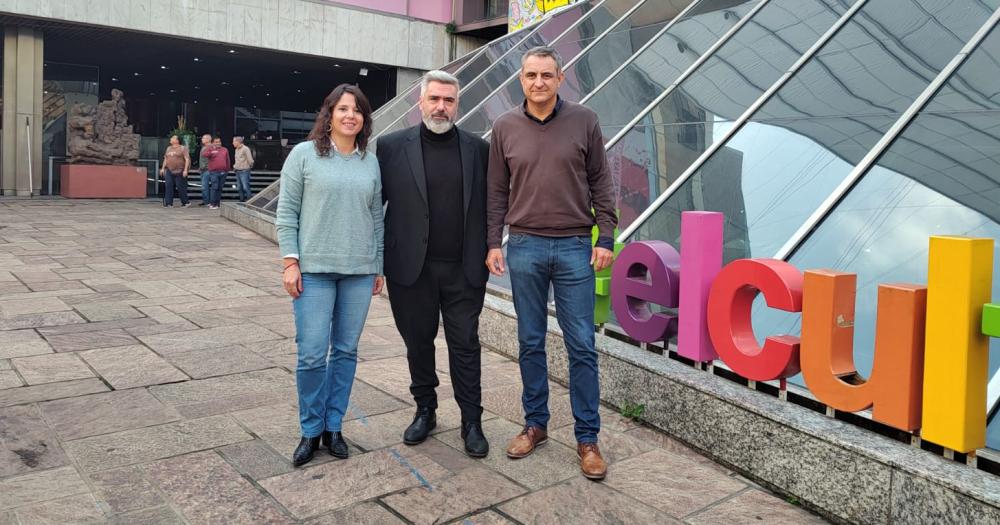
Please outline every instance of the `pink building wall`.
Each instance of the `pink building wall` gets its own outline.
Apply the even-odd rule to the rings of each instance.
[[[407,16],[414,18],[440,23],[447,23],[452,21],[452,0],[327,0],[333,3],[355,6],[377,11]]]

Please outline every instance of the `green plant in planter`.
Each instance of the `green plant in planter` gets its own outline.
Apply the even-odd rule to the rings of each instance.
[[[177,135],[182,145],[186,146],[189,152],[193,152],[197,144],[197,141],[195,133],[186,127],[186,120],[183,115],[177,115],[177,127],[168,136]]]

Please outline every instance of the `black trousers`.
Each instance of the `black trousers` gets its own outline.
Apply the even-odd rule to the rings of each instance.
[[[481,399],[481,347],[478,336],[479,318],[484,303],[485,287],[472,287],[467,281],[460,261],[451,262],[427,260],[417,281],[409,286],[402,286],[388,279],[388,289],[394,320],[406,347],[411,380],[410,390],[417,405],[437,409],[437,398],[435,390],[439,383],[435,368],[435,351],[434,340],[438,334],[439,314],[443,321],[448,350],[450,373],[456,400],[461,411],[463,423],[480,421],[482,412]]]
[[[165,197],[164,204],[167,206],[172,206],[175,192],[179,194],[182,205],[188,203],[187,180],[182,171],[178,171],[164,170],[165,188]]]

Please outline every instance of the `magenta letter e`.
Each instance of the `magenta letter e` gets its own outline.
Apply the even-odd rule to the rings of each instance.
[[[618,322],[628,335],[642,342],[663,342],[676,327],[676,317],[661,313],[653,313],[648,304],[653,303],[669,308],[676,308],[679,288],[678,271],[681,257],[674,248],[665,242],[655,241],[630,242],[619,254],[613,266],[611,287],[612,307]]]

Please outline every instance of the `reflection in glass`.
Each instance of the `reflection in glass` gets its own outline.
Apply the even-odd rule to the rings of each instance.
[[[493,60],[515,45],[532,31],[528,29],[509,34],[486,45],[482,53],[472,52],[445,66],[441,69],[457,76],[460,81],[470,81],[489,67]],[[372,122],[373,137],[383,133],[386,128],[413,108],[419,100],[419,82],[410,87],[374,114]]]
[[[635,237],[678,241],[680,213],[687,210],[712,210],[726,213],[725,257],[728,262],[739,257],[772,257],[790,236],[847,175],[939,71],[973,33],[991,13],[979,0],[952,0],[950,7],[964,13],[966,17],[934,17],[940,3],[932,0],[889,0],[867,3],[766,105],[662,205]]]
[[[849,2],[837,0],[798,0],[793,13],[786,2],[772,1],[766,5],[689,77],[679,85],[608,151],[609,162],[620,184],[620,227],[627,227],[650,205],[651,201],[697,160],[704,151],[727,132],[733,122],[810,46],[849,8]],[[605,125],[605,136],[612,136],[622,128]]]
[[[605,138],[609,139],[637,115],[668,87],[721,37],[751,11],[761,0],[749,0],[741,2],[708,1],[700,3],[656,40],[607,84],[591,96],[586,105],[598,113],[610,133]]]
[[[564,99],[578,102],[616,69],[618,65],[625,62],[681,9],[671,5],[678,2],[646,0],[641,6],[616,25],[584,55],[565,68],[566,78],[560,90],[560,96]],[[500,115],[523,101],[523,90],[517,78],[513,78],[505,86],[490,97],[470,114],[461,119],[462,129],[481,135],[489,131],[494,120]],[[593,42],[594,31],[584,28],[582,23],[579,33],[587,35],[583,38],[566,39],[556,47],[567,63],[585,47]],[[620,18],[633,2],[620,2],[615,4],[602,4],[608,15]],[[588,20],[596,19],[596,13],[590,16]]]
[[[855,326],[855,359],[859,372],[867,376],[872,368],[877,288],[879,283],[898,282],[926,283],[929,236],[949,234],[1000,239],[1000,125],[1000,32],[994,30],[894,143],[790,259],[799,268],[827,267],[858,274]],[[753,315],[758,333],[799,333],[799,317],[783,315],[759,306]],[[990,377],[1000,369],[1000,340],[991,339]],[[995,244],[993,298],[1000,295],[1000,243]],[[988,446],[1000,449],[1000,420],[993,420],[988,437]]]
[[[502,52],[490,57],[491,65],[487,68],[480,69],[482,76],[469,78],[459,75],[462,88],[459,104],[459,115],[464,115],[481,102],[497,87],[498,87],[520,68],[520,59],[524,52],[534,47],[544,45],[555,45],[558,37],[582,18],[601,10],[592,10],[591,2],[581,2],[547,18],[535,29],[513,47],[511,51],[501,58]],[[384,130],[384,134],[418,125],[421,121],[420,109],[414,106],[405,115]]]

